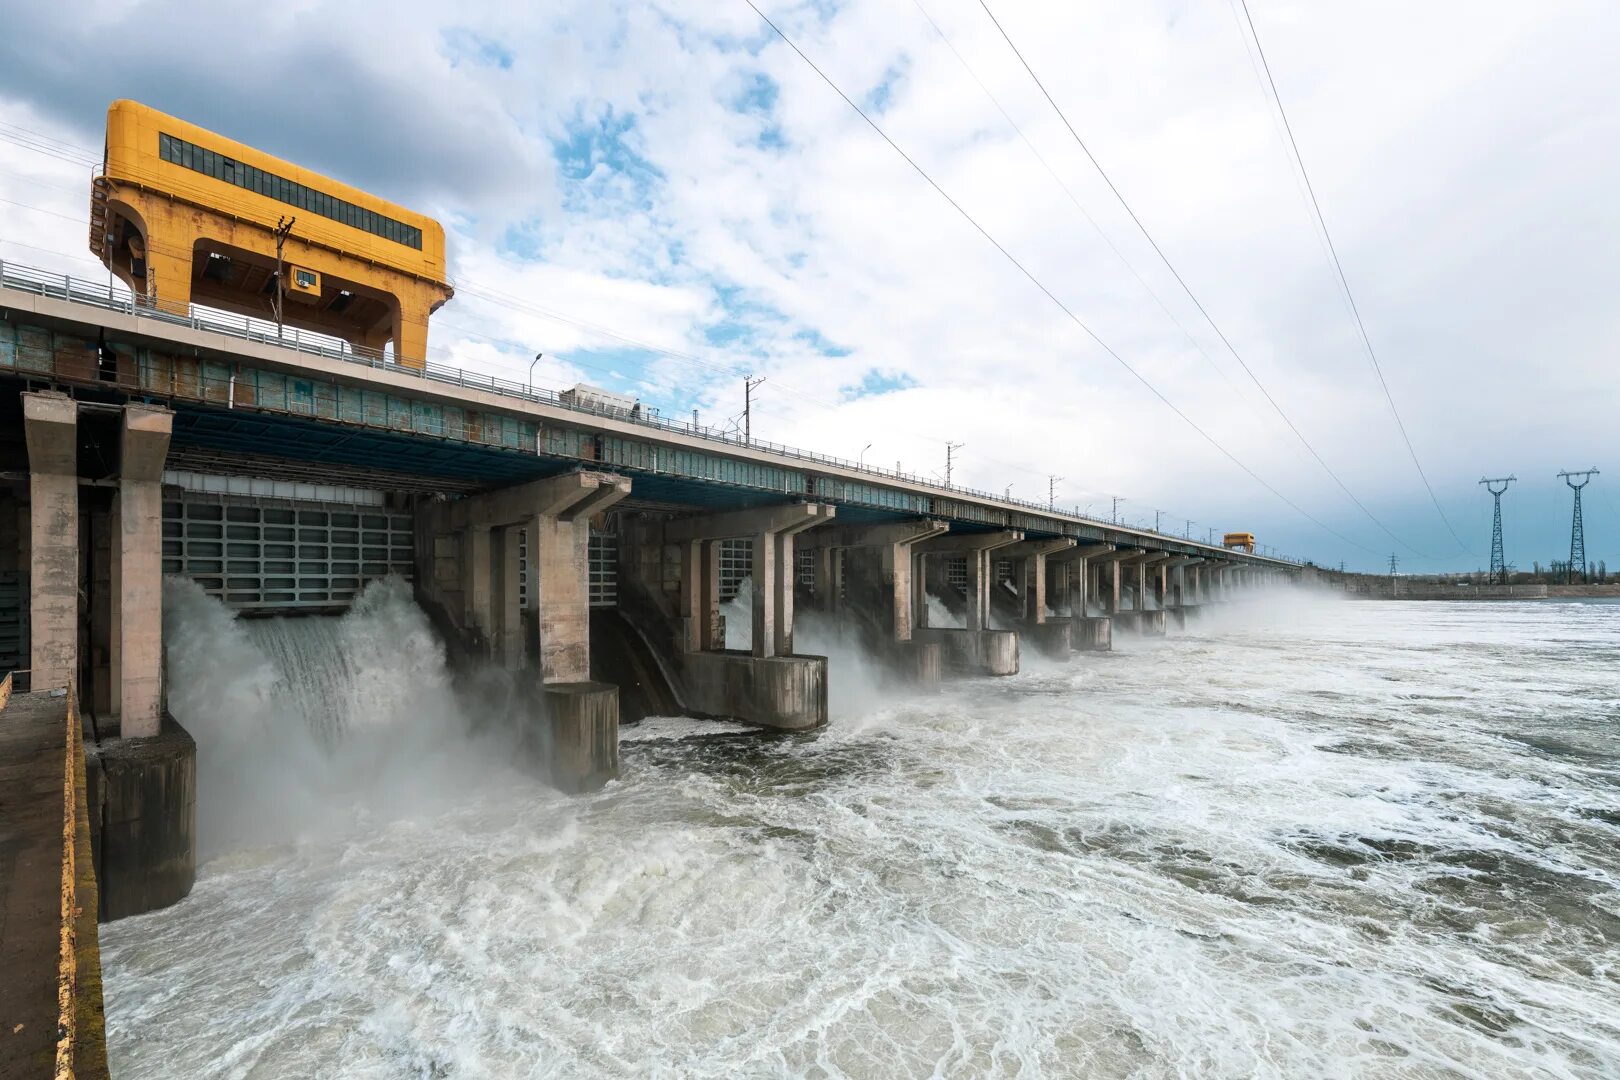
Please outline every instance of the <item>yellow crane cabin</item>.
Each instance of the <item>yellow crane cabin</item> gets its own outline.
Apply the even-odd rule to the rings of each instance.
[[[144,304],[182,315],[195,303],[267,320],[279,318],[284,325],[332,335],[379,353],[391,342],[395,361],[420,369],[426,361],[429,316],[454,295],[446,278],[444,232],[435,220],[138,103],[120,99],[108,108],[105,163],[92,188],[90,249]],[[292,222],[281,237],[278,262],[278,225]]]

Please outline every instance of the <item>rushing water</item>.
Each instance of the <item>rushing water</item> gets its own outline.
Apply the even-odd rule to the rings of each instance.
[[[1620,1061],[1620,606],[1596,604],[1374,604],[1282,597],[1212,613],[1162,642],[1120,637],[1115,653],[1026,666],[1014,679],[960,683],[934,698],[836,700],[834,725],[815,736],[772,737],[681,719],[626,730],[623,780],[592,796],[565,799],[510,771],[497,743],[469,741],[438,690],[387,716],[372,707],[337,748],[289,751],[304,723],[278,723],[275,666],[224,612],[191,595],[176,617],[208,632],[170,638],[171,663],[205,672],[210,649],[235,658],[192,702],[246,700],[265,782],[243,786],[209,745],[223,737],[202,716],[186,717],[204,750],[200,814],[251,798],[257,835],[220,838],[182,905],[103,928],[110,1054],[120,1077],[1013,1077],[1617,1077]],[[397,590],[350,617],[349,641],[404,637],[401,656],[371,652],[382,683],[442,684],[443,667],[420,642],[421,618]]]

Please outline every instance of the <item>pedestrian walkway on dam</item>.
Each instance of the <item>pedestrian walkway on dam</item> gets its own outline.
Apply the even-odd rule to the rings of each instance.
[[[60,1029],[63,950],[64,829],[64,768],[69,752],[78,753],[78,746],[69,747],[69,698],[43,693],[15,694],[0,713],[0,1080],[29,1080],[56,1075]],[[74,1055],[74,1077],[106,1076],[100,1030],[99,967],[91,956],[84,956],[97,968],[92,1025],[81,1024],[80,1050],[91,1049],[91,1055]],[[78,898],[89,905],[90,940],[94,944],[94,895]],[[69,950],[69,963],[79,959]]]

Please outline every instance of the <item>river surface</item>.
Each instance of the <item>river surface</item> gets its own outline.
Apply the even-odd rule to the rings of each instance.
[[[175,908],[103,927],[107,1028],[117,1077],[1519,1077],[1620,1077],[1620,604],[1361,603],[1288,596],[1212,610],[1163,641],[1119,636],[1115,653],[1027,664],[1013,679],[960,683],[933,697],[883,699],[864,672],[850,672],[823,733],[767,737],[691,720],[655,720],[625,732],[623,779],[594,796],[563,798],[514,773],[494,740],[466,737],[424,623],[396,591],[351,617],[347,661],[361,690],[341,737],[293,738],[280,650],[199,595],[170,593],[170,658],[176,710],[199,737],[205,856],[194,893]]]

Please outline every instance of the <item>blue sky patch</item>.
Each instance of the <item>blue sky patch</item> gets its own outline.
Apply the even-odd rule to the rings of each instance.
[[[513,64],[513,54],[503,44],[463,27],[453,27],[445,30],[442,35],[446,53],[453,68],[465,63],[481,66],[510,70]]]

